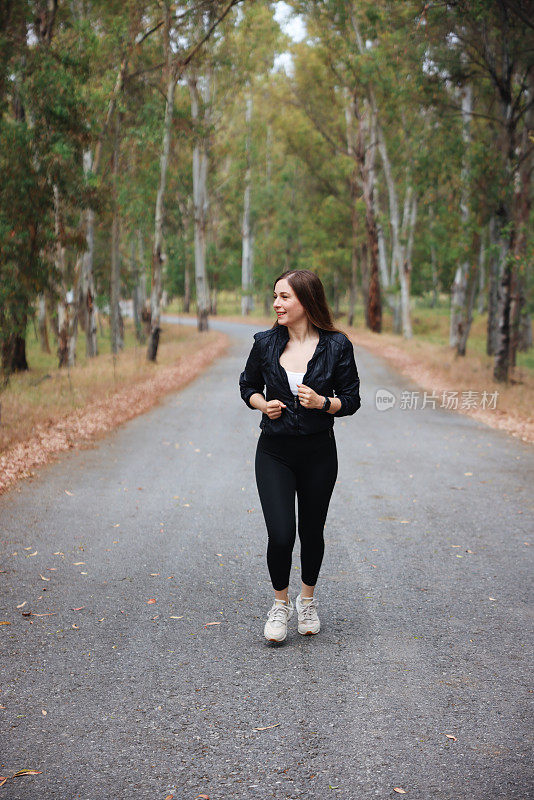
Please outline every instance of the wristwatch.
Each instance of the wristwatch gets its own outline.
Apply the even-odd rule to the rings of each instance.
[[[326,411],[328,411],[331,405],[331,402],[328,396],[326,396],[325,399],[325,401],[321,409],[321,410]]]

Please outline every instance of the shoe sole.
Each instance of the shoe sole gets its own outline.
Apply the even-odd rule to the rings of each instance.
[[[269,636],[264,633],[264,637],[267,641],[274,642],[280,642],[285,641],[285,640],[287,637],[287,631],[286,634],[282,639],[273,638]]]

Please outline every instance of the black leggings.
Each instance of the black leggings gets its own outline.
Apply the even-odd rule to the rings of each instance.
[[[280,434],[271,436],[261,433],[258,440],[255,459],[255,470],[257,486],[268,534],[267,561],[272,584],[276,591],[284,590],[289,584],[292,554],[296,536],[295,503],[295,492],[298,499],[298,530],[301,546],[301,580],[310,587],[316,584],[324,553],[323,530],[338,470],[337,450],[333,429],[324,431],[305,435]]]

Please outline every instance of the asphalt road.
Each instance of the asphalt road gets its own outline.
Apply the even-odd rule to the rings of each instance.
[[[1,625],[0,776],[26,767],[42,774],[12,778],[0,790],[0,800],[105,800],[116,798],[242,800],[256,799],[395,798],[403,788],[409,800],[523,800],[534,795],[532,763],[532,509],[533,447],[462,415],[440,409],[376,411],[375,389],[416,389],[365,350],[355,349],[362,385],[362,409],[334,423],[340,468],[327,519],[325,556],[317,592],[322,629],[318,637],[300,637],[294,616],[287,640],[280,646],[263,640],[263,622],[273,599],[265,560],[266,534],[254,477],[254,458],[260,414],[247,408],[239,396],[238,379],[257,328],[213,320],[211,324],[233,335],[235,344],[205,374],[147,414],[125,424],[94,447],[66,455],[0,498],[1,558]],[[290,588],[293,598],[299,590],[298,539]]]

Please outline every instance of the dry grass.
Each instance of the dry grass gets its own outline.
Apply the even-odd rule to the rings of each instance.
[[[84,406],[89,402],[105,398],[122,389],[129,387],[158,373],[162,367],[175,364],[178,358],[187,358],[201,346],[216,339],[217,333],[210,331],[205,335],[186,325],[168,325],[159,348],[157,364],[146,361],[146,348],[142,346],[129,346],[114,359],[108,352],[93,359],[80,359],[81,363],[70,369],[49,368],[49,364],[40,364],[35,351],[29,354],[29,365],[36,364],[29,372],[12,376],[8,388],[1,396],[0,452],[16,442],[27,438],[35,426],[53,424],[75,410]]]
[[[111,355],[104,354],[70,370],[48,370],[39,376],[39,368],[27,374],[14,376],[7,391],[2,395],[2,413],[0,463],[0,494],[19,479],[33,474],[33,469],[52,460],[58,452],[75,448],[98,438],[127,420],[147,411],[166,393],[182,388],[226,350],[230,343],[229,337],[216,331],[200,333],[192,326],[166,325],[163,341],[158,348],[158,363],[146,362],[145,348],[134,347],[124,350],[115,361]]]

